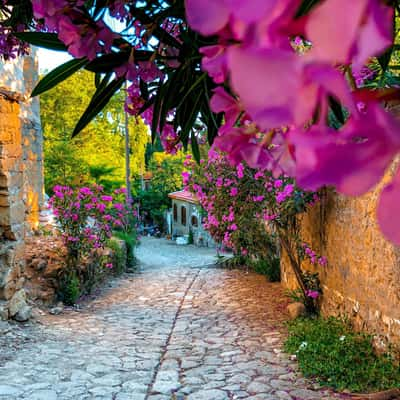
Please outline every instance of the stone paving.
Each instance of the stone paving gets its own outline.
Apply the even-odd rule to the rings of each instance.
[[[236,399],[259,400],[294,400],[333,399],[341,397],[326,390],[318,389],[297,374],[295,363],[281,351],[286,300],[278,284],[271,284],[259,275],[210,267],[215,255],[212,250],[175,246],[162,239],[145,238],[137,254],[143,266],[138,273],[125,276],[112,282],[94,299],[82,305],[80,309],[66,311],[59,315],[44,315],[36,323],[0,330],[0,400],[7,400],[83,400],[87,399],[110,400],[221,400]]]

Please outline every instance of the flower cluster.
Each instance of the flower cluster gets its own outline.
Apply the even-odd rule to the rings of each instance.
[[[198,166],[188,157],[185,162],[186,167],[192,168],[191,172],[183,172],[183,182],[198,198],[206,213],[204,225],[217,242],[221,242],[226,246],[234,250],[237,254],[256,255],[261,251],[264,245],[263,237],[268,236],[265,226],[267,220],[269,226],[286,227],[288,220],[311,204],[315,203],[315,194],[311,192],[304,192],[295,185],[292,179],[286,176],[275,178],[270,172],[252,168],[243,163],[234,166],[230,164],[228,158],[225,154],[211,150],[207,162],[203,161]],[[264,250],[268,251],[267,246]]]
[[[48,202],[53,211],[59,228],[70,255],[78,259],[90,253],[94,250],[104,247],[106,241],[111,237],[113,229],[126,229],[131,223],[131,215],[136,212],[124,203],[117,200],[126,189],[116,189],[114,196],[105,194],[102,187],[98,185],[76,189],[66,186],[58,186],[53,187],[54,194]]]
[[[356,88],[373,75],[364,66],[371,57],[379,55],[393,42],[393,9],[380,0],[367,0],[358,2],[343,0],[327,0],[318,3],[304,16],[298,14],[300,0],[251,1],[247,2],[200,0],[186,0],[186,11],[189,25],[204,36],[218,35],[219,44],[202,48],[203,60],[202,67],[218,85],[211,100],[212,111],[225,113],[225,124],[220,128],[216,146],[229,154],[230,160],[237,163],[244,160],[252,167],[268,168],[277,173],[283,172],[294,177],[303,189],[316,190],[324,185],[333,185],[342,193],[349,195],[362,195],[378,183],[384,173],[400,150],[400,123],[380,106],[377,92],[364,94]],[[378,216],[383,232],[396,243],[400,243],[399,215],[393,216],[394,205],[400,201],[400,171],[383,191],[378,208]],[[338,100],[346,109],[349,117],[337,132],[326,124],[332,98]],[[307,51],[296,52],[296,46],[303,46],[306,42]],[[228,83],[235,95],[228,94],[224,87]]]

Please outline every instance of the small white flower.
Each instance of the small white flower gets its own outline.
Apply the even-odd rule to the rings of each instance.
[[[343,342],[345,340],[346,336],[342,335],[343,336],[340,336],[339,340]]]
[[[306,348],[308,344],[308,343],[304,341],[300,344],[299,349],[301,350]]]

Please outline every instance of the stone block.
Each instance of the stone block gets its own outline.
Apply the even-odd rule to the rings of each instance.
[[[0,319],[1,321],[5,321],[9,319],[9,313],[8,306],[6,302],[2,301],[1,303],[0,301]]]
[[[31,318],[32,314],[32,307],[28,306],[29,305],[24,305],[23,307],[19,309],[17,313],[14,315],[14,319],[19,322],[23,322],[27,321]]]
[[[9,307],[9,313],[11,317],[13,317],[20,311],[24,309],[27,305],[26,298],[26,294],[24,290],[20,289],[19,291],[15,292],[11,299],[10,298],[8,309]]]

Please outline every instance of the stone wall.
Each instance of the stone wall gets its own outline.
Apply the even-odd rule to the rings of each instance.
[[[312,210],[299,218],[303,238],[314,250],[328,258],[328,267],[314,267],[307,262],[303,262],[303,269],[319,272],[323,291],[321,302],[321,311],[324,316],[345,316],[351,320],[356,329],[374,334],[376,346],[385,349],[389,343],[400,349],[400,248],[394,246],[385,239],[380,232],[376,219],[376,206],[379,193],[384,184],[393,174],[394,168],[387,175],[381,184],[372,192],[359,198],[351,198],[338,195],[332,190],[326,191],[319,205],[314,206]],[[287,256],[283,253],[282,262],[282,281],[286,287],[292,289],[296,287],[295,279],[290,267]]]
[[[37,99],[31,100],[29,96],[38,78],[36,54],[33,50],[30,56],[0,65],[0,317],[4,318],[9,311],[13,309],[11,317],[22,318],[22,314],[17,317],[18,311],[17,303],[23,308],[26,316],[27,307],[24,303],[25,295],[22,288],[24,283],[22,275],[24,268],[24,241],[27,234],[37,227],[39,213],[43,200],[42,136],[40,125],[39,103]]]

